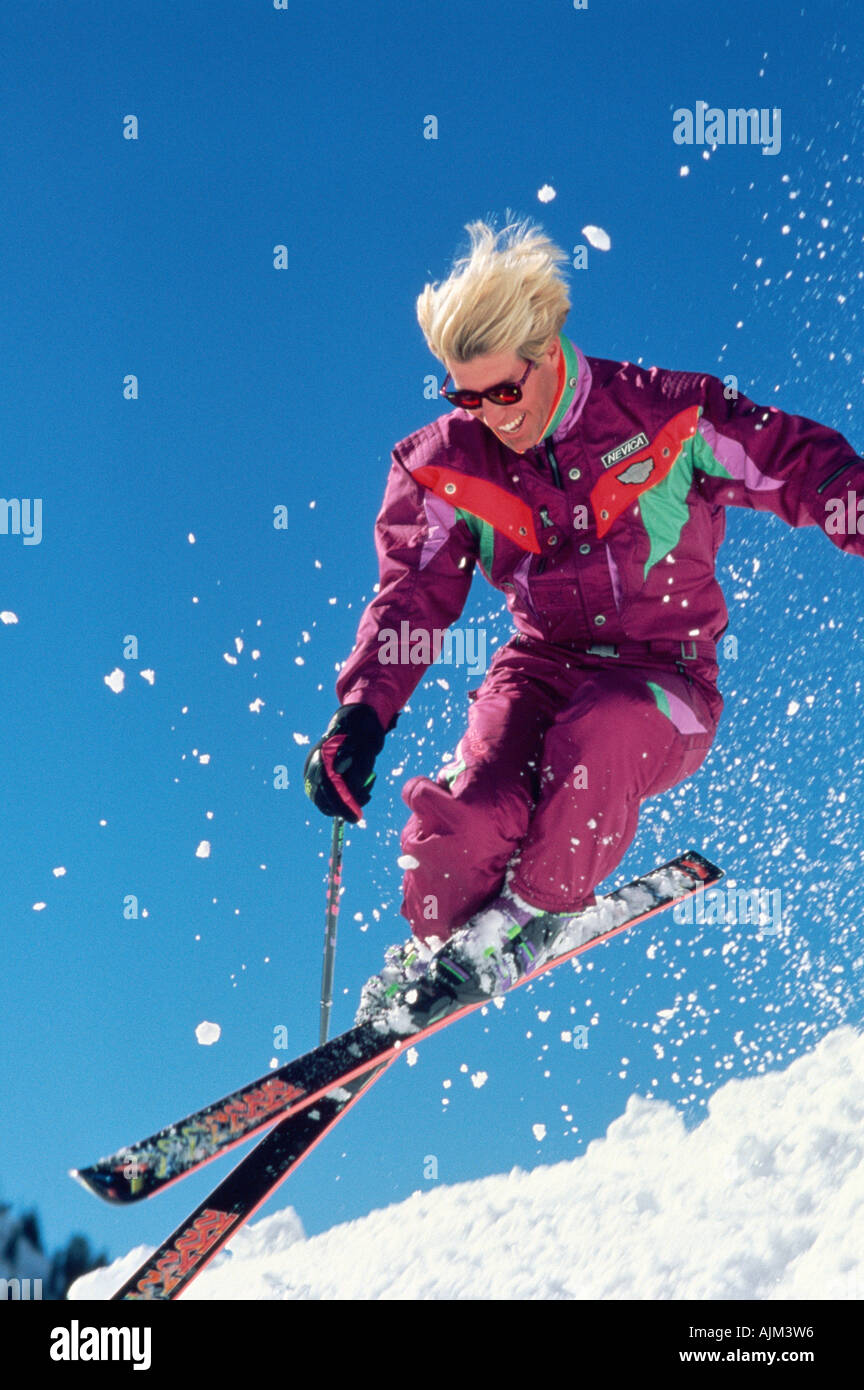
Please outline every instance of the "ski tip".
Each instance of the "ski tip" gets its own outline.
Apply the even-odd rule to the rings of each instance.
[[[76,1168],[72,1168],[68,1170],[68,1176],[77,1182],[80,1186],[93,1195],[100,1195],[97,1190],[88,1180],[85,1170],[80,1170]]]
[[[700,878],[707,884],[715,882],[725,876],[725,871],[708,859],[702,852],[695,849],[690,849],[679,855],[679,861],[684,867],[688,864],[695,868]]]
[[[72,1168],[68,1170],[68,1176],[74,1180],[88,1191],[93,1192],[94,1190],[87,1178],[86,1171],[80,1170],[76,1168]]]
[[[82,1170],[76,1169],[69,1169],[69,1176],[75,1180],[87,1191],[101,1200],[113,1204],[121,1204],[129,1200],[122,1183],[118,1183],[113,1174],[103,1172],[98,1169],[86,1168]]]

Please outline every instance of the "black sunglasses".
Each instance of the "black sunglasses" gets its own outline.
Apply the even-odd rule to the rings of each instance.
[[[522,397],[522,388],[531,370],[536,364],[529,360],[525,373],[518,382],[502,382],[482,392],[468,389],[447,390],[446,386],[451,377],[449,371],[439,392],[450,404],[469,410],[479,409],[485,397],[496,405],[511,405],[519,402]]]

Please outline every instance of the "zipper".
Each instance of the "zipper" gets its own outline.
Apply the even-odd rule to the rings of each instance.
[[[843,465],[825,480],[817,489],[817,494],[822,494],[829,484],[849,468],[854,466],[858,463],[860,463],[860,459],[853,459]]]
[[[539,512],[543,529],[554,526],[554,525],[545,506],[540,506]],[[540,575],[545,571],[546,565],[546,558],[542,556],[537,565],[535,574]]]
[[[559,468],[554,453],[551,442],[551,437],[547,437],[544,443],[545,451],[553,476],[556,487],[560,489],[562,485]]]
[[[552,473],[555,486],[561,489],[561,481],[559,468],[553,452],[550,439],[548,437],[544,442],[544,451]],[[540,506],[539,513],[543,528],[551,527],[555,525],[549,516],[548,509],[544,506]],[[546,558],[540,558],[535,571],[535,575],[542,575],[546,567]]]

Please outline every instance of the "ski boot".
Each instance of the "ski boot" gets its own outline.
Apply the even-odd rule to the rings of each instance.
[[[363,986],[360,1001],[355,1018],[355,1025],[371,1022],[384,1017],[396,999],[412,988],[425,977],[433,958],[433,951],[423,942],[413,937],[400,945],[392,945],[385,950],[385,965],[379,974],[371,976]]]
[[[533,908],[505,890],[491,905],[479,913],[453,935],[435,955],[421,976],[394,994],[407,1008],[418,1029],[428,1026],[467,1005],[487,1001],[506,992],[535,971],[554,953],[555,945],[576,913],[553,914]]]

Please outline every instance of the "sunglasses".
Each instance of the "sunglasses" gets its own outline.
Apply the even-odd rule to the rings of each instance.
[[[482,392],[468,389],[447,390],[447,383],[451,378],[449,371],[439,393],[450,403],[467,410],[476,410],[480,408],[484,397],[496,405],[511,405],[519,402],[522,397],[522,388],[532,368],[536,365],[533,361],[529,361],[525,372],[518,382],[502,382]]]

